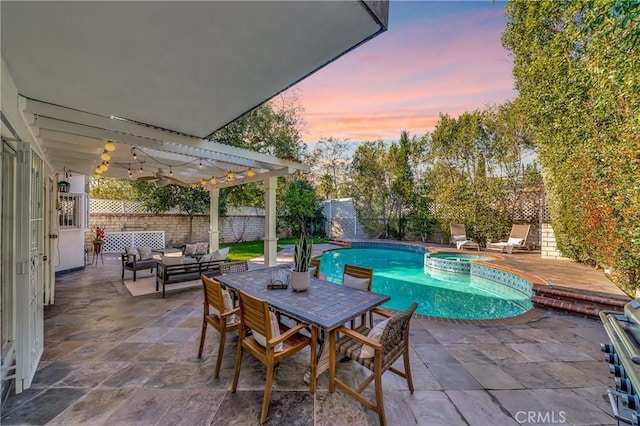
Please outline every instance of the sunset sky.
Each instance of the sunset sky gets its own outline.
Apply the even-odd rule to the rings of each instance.
[[[307,127],[302,139],[306,142],[314,142],[325,136],[353,141],[374,140],[398,140],[401,131],[406,129],[413,135],[421,135],[433,129],[440,112],[455,116],[463,112],[514,99],[516,94],[513,88],[512,66],[509,54],[501,45],[500,38],[506,23],[504,3],[487,1],[464,2],[390,1],[389,27],[387,31],[312,75],[296,86],[295,90],[303,107]]]

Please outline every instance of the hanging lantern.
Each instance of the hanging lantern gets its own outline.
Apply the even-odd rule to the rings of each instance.
[[[61,193],[68,193],[70,188],[70,183],[66,181],[62,181],[58,182],[58,191]]]

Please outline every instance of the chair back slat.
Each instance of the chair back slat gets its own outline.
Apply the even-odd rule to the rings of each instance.
[[[221,283],[213,279],[208,277],[203,274],[201,277],[203,285],[204,293],[204,302],[205,308],[208,314],[208,307],[211,306],[215,308],[218,312],[223,313],[225,312],[224,300],[223,300]]]
[[[267,302],[252,296],[240,290],[239,293],[239,297],[240,315],[242,327],[247,327],[252,329],[253,331],[265,336],[267,341],[271,339],[272,337],[271,323],[269,311],[269,306]]]
[[[367,278],[371,279],[373,276],[373,269],[353,265],[345,264],[344,267],[343,275],[346,274],[358,278]]]
[[[451,236],[458,235],[464,235],[466,238],[466,229],[464,224],[450,224],[450,228]]]
[[[518,238],[524,240],[522,241],[526,241],[527,238],[529,233],[530,228],[530,224],[514,224],[511,231],[510,238]]]
[[[248,270],[248,265],[247,261],[234,261],[230,262],[224,263],[220,265],[220,271],[222,275],[226,275],[232,273],[244,272]]]
[[[382,334],[380,341],[383,347],[382,348],[383,357],[388,353],[399,350],[399,348],[403,348],[408,342],[410,320],[418,305],[414,302],[407,310],[396,314],[390,318]]]

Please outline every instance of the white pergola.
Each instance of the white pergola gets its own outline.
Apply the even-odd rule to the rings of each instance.
[[[263,2],[6,2],[1,2],[3,70],[9,70],[17,88],[18,110],[50,171],[92,175],[99,164],[106,141],[114,141],[116,149],[111,153],[110,168],[103,176],[127,178],[129,163],[135,174],[140,165],[132,159],[132,148],[138,149],[146,176],[170,164],[173,177],[191,183],[217,178],[215,184],[208,183],[212,200],[210,244],[214,250],[218,245],[217,205],[219,188],[254,181],[264,181],[266,197],[265,264],[275,265],[276,247],[275,208],[276,177],[309,168],[303,164],[213,142],[207,138],[221,127],[385,30],[387,22],[388,1],[361,1]]]

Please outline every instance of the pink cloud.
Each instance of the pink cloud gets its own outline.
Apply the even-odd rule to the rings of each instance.
[[[396,28],[391,21],[390,30],[311,76],[299,84],[301,102],[306,111],[304,115],[308,125],[304,141],[315,141],[323,137],[357,140],[386,139],[397,139],[404,128],[414,134],[422,134],[433,129],[440,111],[456,116],[465,111],[483,107],[488,104],[499,103],[515,98],[509,53],[500,45],[500,37],[504,27],[503,6],[497,6],[483,11],[472,13],[459,12],[447,19],[434,20],[427,17],[401,22]]]

